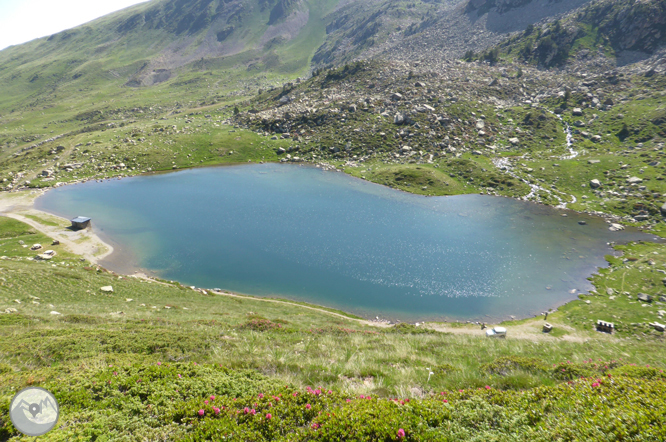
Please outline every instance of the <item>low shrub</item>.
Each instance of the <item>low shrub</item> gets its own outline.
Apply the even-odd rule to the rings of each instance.
[[[520,370],[534,374],[540,374],[548,371],[548,368],[540,359],[517,356],[500,357],[492,363],[483,364],[481,367],[481,371],[491,374],[507,375],[516,370]]]
[[[250,370],[231,370],[215,365],[190,363],[162,363],[117,367],[112,364],[101,369],[82,369],[61,374],[43,384],[60,400],[62,426],[45,436],[45,440],[170,440],[191,441],[214,440],[249,441],[438,441],[464,440],[477,441],[496,440],[527,441],[571,440],[614,440],[653,441],[666,439],[666,382],[660,369],[627,365],[609,370],[605,376],[571,380],[552,386],[543,386],[521,391],[501,391],[488,386],[427,395],[421,399],[378,398],[374,396],[350,395],[317,387],[308,387],[300,390]],[[7,390],[0,395],[0,439],[6,440],[18,435],[8,419],[8,405],[11,395]]]
[[[252,319],[238,327],[239,329],[259,331],[267,331],[274,330],[282,328],[282,324],[275,323],[267,319]]]
[[[390,329],[393,333],[410,334],[435,334],[439,332],[428,328],[422,327],[417,327],[416,325],[408,323],[399,323]]]

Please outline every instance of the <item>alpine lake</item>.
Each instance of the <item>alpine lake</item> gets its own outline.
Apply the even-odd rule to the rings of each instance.
[[[612,233],[603,219],[507,198],[478,195],[426,197],[409,194],[338,173],[307,166],[276,164],[258,164],[194,169],[66,186],[48,191],[35,202],[38,209],[68,218],[80,215],[92,217],[93,230],[116,249],[101,265],[111,270],[130,274],[138,270],[189,286],[216,288],[256,296],[286,298],[339,309],[363,316],[406,321],[429,320],[495,320],[533,316],[566,303],[592,288],[587,278],[606,264],[605,255],[615,253],[609,244],[650,239],[654,236],[631,229]]]

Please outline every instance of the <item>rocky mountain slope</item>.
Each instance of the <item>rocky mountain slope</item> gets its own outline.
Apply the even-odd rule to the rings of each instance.
[[[554,17],[577,8],[587,0],[569,0],[551,3],[539,0],[512,6],[483,4],[474,9],[467,1],[454,0],[436,1],[360,1],[316,0],[308,2],[296,0],[154,0],[107,16],[73,29],[0,51],[0,80],[6,87],[0,95],[0,112],[19,108],[54,97],[58,92],[69,95],[90,89],[149,86],[175,80],[180,75],[205,71],[231,71],[253,77],[269,72],[285,75],[305,75],[311,67],[336,66],[356,58],[408,56],[430,52],[443,56],[459,56],[468,49],[481,49],[514,31],[521,31],[530,23]]]
[[[633,0],[603,0],[592,3],[553,22],[535,26],[528,26],[524,31],[505,41],[496,48],[495,55],[507,58],[516,58],[522,61],[537,64],[543,67],[564,67],[568,64],[585,63],[587,68],[591,68],[590,62],[605,58],[607,63],[628,64],[650,57],[666,43],[666,2],[657,0],[637,2]],[[481,57],[491,59],[492,51],[486,51]]]
[[[666,137],[664,112],[665,62],[660,48],[663,1],[604,0],[591,3],[575,0],[550,3],[541,1],[363,2],[221,2],[209,0],[156,0],[106,17],[82,27],[0,52],[0,80],[9,86],[0,93],[0,176],[5,190],[50,186],[75,180],[125,175],[197,165],[254,161],[306,161],[416,193],[435,195],[480,192],[511,196],[580,210],[600,212],[656,227],[666,191],[661,158]],[[560,48],[556,36],[570,34],[577,36],[563,62],[564,69],[540,61],[546,40]],[[626,32],[613,33],[616,25]]]

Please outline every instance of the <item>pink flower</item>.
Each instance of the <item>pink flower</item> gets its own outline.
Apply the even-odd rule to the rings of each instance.
[[[351,402],[351,399],[346,399],[346,402],[349,403]]]
[[[327,394],[332,394],[333,393],[332,390],[328,390]]]
[[[298,392],[294,392],[293,395],[295,398],[298,394]]]
[[[360,395],[361,400],[362,399],[365,399],[365,396],[364,395]]]
[[[491,387],[487,385],[485,386],[486,390],[490,390],[491,388]]]
[[[272,415],[269,413],[267,413],[266,416],[266,418],[270,420],[271,418],[272,420]]]
[[[308,405],[307,403],[305,407],[308,411],[309,410],[311,409],[311,406],[308,402]]]
[[[402,399],[400,402],[401,405],[404,405],[405,403],[404,399],[403,401]]]
[[[244,413],[247,414],[249,413],[250,409],[247,407],[244,408]]]
[[[448,400],[444,399],[443,402],[444,403],[448,403]]]
[[[210,402],[208,400],[204,400],[204,402],[206,405]]]
[[[255,409],[251,409],[250,412],[250,414],[254,415],[256,414],[256,410]]]
[[[157,362],[157,365],[160,366],[161,366],[161,362]]]
[[[113,374],[115,376],[119,375],[118,374],[118,373],[114,371]]]
[[[109,364],[109,367],[112,367],[112,364]]]
[[[216,407],[214,407],[214,413],[217,415],[219,415],[220,411],[220,409]]]
[[[318,430],[319,426],[317,423],[313,423],[311,426],[312,428],[316,430],[317,428]]]
[[[182,378],[182,375],[180,374],[178,374],[178,378]]]
[[[259,399],[263,399],[264,397],[265,396],[261,393],[258,395]]]
[[[599,387],[600,385],[601,384],[597,382],[593,382],[595,383],[592,383],[592,387]]]
[[[398,440],[399,439],[403,439],[405,437],[405,433],[404,429],[400,428],[397,433]]]
[[[215,396],[213,395],[211,395],[210,398],[211,401],[215,400]]]
[[[199,416],[204,416],[205,411],[202,409],[201,408],[198,412]]]

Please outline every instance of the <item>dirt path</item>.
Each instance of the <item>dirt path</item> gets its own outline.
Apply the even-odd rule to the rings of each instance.
[[[113,247],[103,241],[90,229],[75,231],[67,229],[70,224],[69,220],[44,212],[34,209],[34,200],[45,192],[39,190],[10,194],[4,193],[0,195],[0,215],[9,217],[25,223],[42,233],[58,240],[68,251],[84,258],[92,263],[96,264],[113,252]],[[46,222],[43,224],[28,216],[35,217]],[[52,223],[57,225],[47,225]]]
[[[555,329],[564,330],[566,334],[562,336],[555,336],[542,332],[542,328],[544,321],[541,319],[535,319],[530,321],[513,325],[507,323],[507,339],[520,339],[536,341],[549,341],[551,342],[560,340],[574,342],[584,342],[592,338],[583,334],[571,327],[561,323],[551,322]],[[481,330],[480,326],[472,326],[454,327],[448,326],[444,323],[427,323],[423,326],[442,332],[463,335],[477,336],[485,338],[485,330]],[[487,327],[491,328],[494,326],[489,324]]]
[[[393,325],[387,323],[354,318],[338,313],[321,308],[299,304],[284,300],[261,298],[245,296],[226,292],[222,292],[210,291],[210,292],[220,296],[225,296],[246,299],[263,302],[268,302],[292,306],[310,310],[351,321],[364,325],[379,327],[384,328],[392,327]]]

